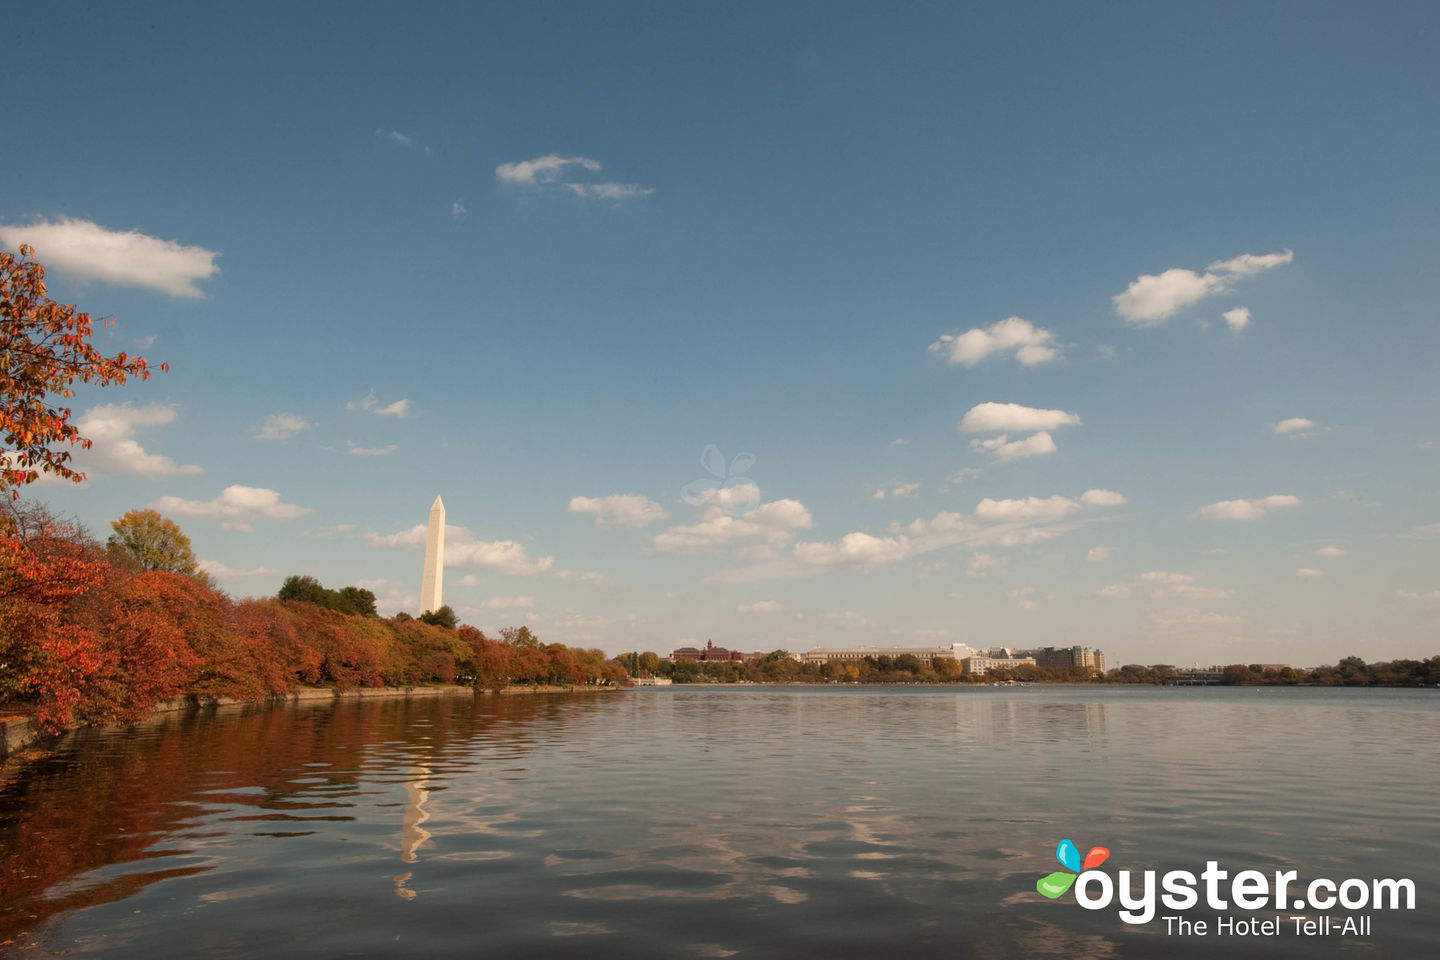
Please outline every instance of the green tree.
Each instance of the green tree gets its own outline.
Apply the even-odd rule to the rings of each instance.
[[[366,617],[374,618],[378,616],[376,605],[376,598],[373,592],[367,589],[354,586],[348,586],[339,591],[339,595],[350,603],[355,614]]]
[[[111,524],[114,532],[107,541],[107,551],[115,563],[138,571],[156,571],[195,576],[198,566],[189,539],[174,522],[151,509],[130,510]]]
[[[525,649],[538,649],[540,645],[538,637],[531,632],[527,625],[519,627],[508,627],[500,629],[500,636],[505,643],[513,647]]]
[[[422,622],[452,630],[457,628],[459,624],[457,615],[449,605],[442,605],[439,609],[423,612],[419,618]]]

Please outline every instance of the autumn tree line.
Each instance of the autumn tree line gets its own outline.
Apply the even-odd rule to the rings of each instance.
[[[0,710],[35,714],[48,729],[140,719],[163,700],[190,694],[256,699],[306,686],[373,687],[455,682],[494,689],[513,684],[611,684],[628,682],[626,671],[602,652],[544,643],[527,627],[507,628],[495,639],[470,626],[376,615],[373,593],[354,586],[331,592],[309,577],[290,577],[279,598],[234,600],[216,587],[196,563],[188,540],[174,523],[151,510],[133,511],[113,522],[114,533],[104,545],[82,528],[29,501],[6,501],[0,509]]]

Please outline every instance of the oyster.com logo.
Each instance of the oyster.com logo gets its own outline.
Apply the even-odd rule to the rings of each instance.
[[[1304,937],[1369,937],[1372,933],[1372,914],[1381,911],[1415,911],[1416,889],[1412,878],[1315,877],[1303,882],[1297,870],[1273,870],[1273,874],[1254,869],[1232,869],[1211,858],[1204,861],[1203,869],[1140,870],[1120,869],[1115,876],[1098,868],[1108,860],[1111,851],[1104,847],[1092,847],[1083,859],[1072,839],[1060,841],[1054,854],[1065,870],[1052,872],[1036,881],[1036,892],[1053,901],[1074,889],[1074,903],[1086,910],[1105,910],[1118,905],[1118,918],[1127,925],[1144,925],[1160,919],[1167,935],[1198,936],[1278,936],[1285,932]],[[1212,916],[1187,916],[1188,911],[1204,909]]]
[[[1078,849],[1072,839],[1064,839],[1057,846],[1055,854],[1056,858],[1067,870],[1054,872],[1038,880],[1036,884],[1037,891],[1049,899],[1057,899],[1069,890],[1081,872],[1097,868],[1108,859],[1110,852],[1106,847],[1093,846],[1082,861]]]

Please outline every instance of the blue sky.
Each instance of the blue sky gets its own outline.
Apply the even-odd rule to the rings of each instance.
[[[823,5],[533,4],[35,6],[8,15],[0,78],[24,106],[23,136],[0,145],[0,244],[34,244],[56,297],[117,320],[99,342],[172,365],[149,383],[79,394],[75,412],[97,441],[84,488],[31,488],[102,534],[124,509],[155,504],[178,521],[234,595],[266,595],[291,571],[374,588],[386,610],[416,609],[422,553],[414,531],[440,493],[453,528],[445,600],[482,628],[527,622],[545,638],[620,651],[707,640],[752,650],[860,643],[1090,644],[1125,662],[1315,662],[1433,655],[1440,589],[1437,207],[1437,10],[1430,4]]]

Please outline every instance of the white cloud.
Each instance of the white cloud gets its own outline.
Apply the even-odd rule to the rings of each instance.
[[[905,438],[896,438],[890,442],[890,446],[902,446],[907,445],[909,441]]]
[[[398,448],[396,444],[391,444],[381,447],[363,447],[347,440],[347,454],[354,456],[384,456],[392,454],[396,452]]]
[[[1433,536],[1440,536],[1440,522],[1427,524],[1418,525],[1409,532],[1407,536],[1421,538]]]
[[[598,161],[583,157],[563,157],[553,154],[528,160],[501,164],[494,170],[498,179],[505,182],[520,184],[533,184],[553,181],[559,177],[567,166],[578,166],[590,172],[600,171],[601,165]]]
[[[980,468],[966,467],[957,470],[946,477],[946,483],[958,485],[977,477],[983,472]]]
[[[1069,425],[1079,425],[1083,422],[1078,415],[1060,410],[1032,408],[1012,403],[985,402],[972,407],[957,425],[959,432],[1046,431]]]
[[[1145,327],[1161,323],[1180,310],[1206,297],[1230,289],[1237,277],[1248,276],[1293,260],[1293,252],[1286,249],[1283,253],[1262,255],[1244,254],[1231,260],[1212,263],[1203,274],[1184,268],[1171,268],[1157,275],[1142,275],[1130,284],[1124,292],[1113,297],[1117,313],[1128,322]],[[1226,317],[1234,329],[1239,328]]]
[[[1274,425],[1273,431],[1278,434],[1285,434],[1312,430],[1318,425],[1308,418],[1296,417],[1283,420]]]
[[[12,247],[28,244],[35,248],[35,259],[50,268],[69,272],[78,278],[153,289],[178,297],[204,297],[197,283],[221,272],[214,262],[219,253],[199,247],[161,240],[138,232],[111,231],[90,221],[64,218],[56,221],[40,221],[27,225],[0,225],[0,242]]]
[[[278,570],[262,566],[246,569],[233,568],[217,561],[203,560],[196,565],[200,570],[215,577],[229,579],[278,574]]]
[[[1301,499],[1292,495],[1278,495],[1246,500],[1242,499],[1219,502],[1205,506],[1198,511],[1198,515],[1210,518],[1244,520],[1256,519],[1265,516],[1270,510],[1298,505],[1302,503]]]
[[[1417,592],[1398,589],[1395,592],[1395,597],[1399,599],[1412,600],[1440,600],[1440,590],[1434,590],[1426,592]]]
[[[861,532],[852,532],[833,542],[807,542],[797,543],[794,549],[794,558],[804,566],[818,568],[852,567],[862,569],[886,565],[902,559],[907,553],[905,540],[892,537],[877,537]]]
[[[993,353],[1015,351],[1015,357],[1024,366],[1033,366],[1053,360],[1058,356],[1053,334],[1019,317],[1010,317],[985,328],[974,328],[962,333],[945,334],[929,346],[929,351],[944,355],[948,363],[973,366]]]
[[[668,514],[660,504],[639,494],[618,494],[596,498],[576,496],[569,503],[569,511],[573,513],[594,513],[596,525],[602,527],[640,528],[654,521],[667,518]]]
[[[1324,571],[1312,568],[1300,568],[1296,570],[1296,575],[1302,577],[1322,577],[1325,575]]]
[[[262,422],[254,435],[254,439],[267,440],[283,440],[313,426],[309,421],[300,416],[282,412],[271,415]]]
[[[684,502],[693,506],[713,506],[728,510],[759,502],[762,496],[760,488],[754,483],[749,481],[726,486],[715,486],[692,491],[685,496]]]
[[[177,418],[175,408],[159,403],[136,408],[128,403],[99,405],[91,408],[74,422],[81,436],[92,440],[93,446],[83,456],[114,472],[127,473],[153,478],[204,473],[199,465],[180,465],[167,456],[147,452],[133,437],[139,429],[170,424]]]
[[[590,184],[567,182],[562,185],[578,197],[591,199],[622,200],[646,196],[654,192],[653,188],[643,188],[635,184],[609,182]]]
[[[1348,556],[1348,551],[1335,545],[1326,545],[1314,551],[1314,556],[1325,558],[1338,558]]]
[[[1112,599],[1125,599],[1131,597],[1132,589],[1130,584],[1114,584],[1101,588],[1096,591],[1096,595],[1103,598]]]
[[[1232,331],[1238,332],[1244,330],[1251,321],[1251,311],[1246,307],[1240,306],[1224,312],[1222,316]]]
[[[368,411],[378,416],[393,416],[402,420],[409,414],[409,399],[401,399],[386,405],[381,405],[378,401],[373,387],[361,401],[347,401],[347,409]]]
[[[1086,558],[1087,562],[1102,562],[1108,560],[1112,555],[1112,548],[1105,546],[1096,546],[1087,551]]]
[[[799,501],[784,499],[763,504],[739,516],[726,513],[724,494],[740,488],[725,488],[706,492],[714,495],[715,503],[704,510],[696,524],[673,526],[653,538],[652,544],[659,552],[696,552],[727,544],[753,539],[772,544],[782,543],[790,538],[796,529],[811,527],[813,521],[807,509]]]
[[[981,500],[973,515],[944,511],[928,519],[920,518],[906,524],[892,524],[889,536],[878,536],[857,530],[832,541],[796,543],[788,554],[776,552],[758,558],[749,566],[726,570],[707,578],[712,582],[745,582],[810,576],[828,569],[845,568],[867,570],[951,546],[966,545],[974,549],[1018,546],[1052,539],[1074,526],[1064,520],[1087,506],[1079,500],[1056,496],[1018,500]],[[1001,564],[971,558],[976,573]]]
[[[479,604],[481,608],[493,610],[504,610],[529,609],[534,607],[536,601],[534,596],[515,596],[511,597],[493,597]]]
[[[530,576],[551,571],[555,557],[548,556],[531,559],[524,545],[513,540],[493,541],[481,541],[467,528],[446,524],[445,567],[489,569],[515,576]],[[425,545],[428,530],[426,524],[418,524],[408,529],[392,534],[365,533],[365,538],[369,546],[380,549],[416,549]]]
[[[1081,502],[1058,495],[1045,498],[1030,497],[1023,499],[996,500],[989,498],[982,499],[974,510],[974,518],[981,523],[1015,523],[1057,519],[1079,511],[1082,507]]]
[[[248,532],[256,518],[293,519],[313,513],[312,509],[282,502],[276,490],[231,484],[212,500],[189,500],[167,495],[156,500],[151,506],[160,512],[185,516],[218,518],[224,521],[221,528]]]
[[[466,215],[468,211],[466,203],[463,199],[458,199],[452,202],[451,212],[452,218],[459,219]]]
[[[772,600],[766,600],[748,604],[741,604],[737,606],[737,612],[744,614],[767,614],[783,612],[785,608],[782,603]]]
[[[917,492],[922,485],[918,482],[911,483],[898,483],[888,490],[882,488],[875,491],[871,498],[877,500],[885,500],[887,495],[898,498],[908,497]]]
[[[493,570],[515,576],[528,576],[546,572],[554,565],[554,556],[539,557],[531,560],[524,545],[515,541],[473,541],[451,544],[447,538],[445,553],[445,567],[475,567]]]
[[[1085,504],[1092,506],[1116,506],[1123,505],[1127,502],[1125,497],[1118,492],[1096,488],[1085,491],[1080,498]]]
[[[1007,433],[988,439],[973,439],[970,444],[973,449],[984,451],[990,454],[994,462],[1002,463],[1056,452],[1057,448],[1050,434],[1043,431],[1021,440],[1010,441]]]

